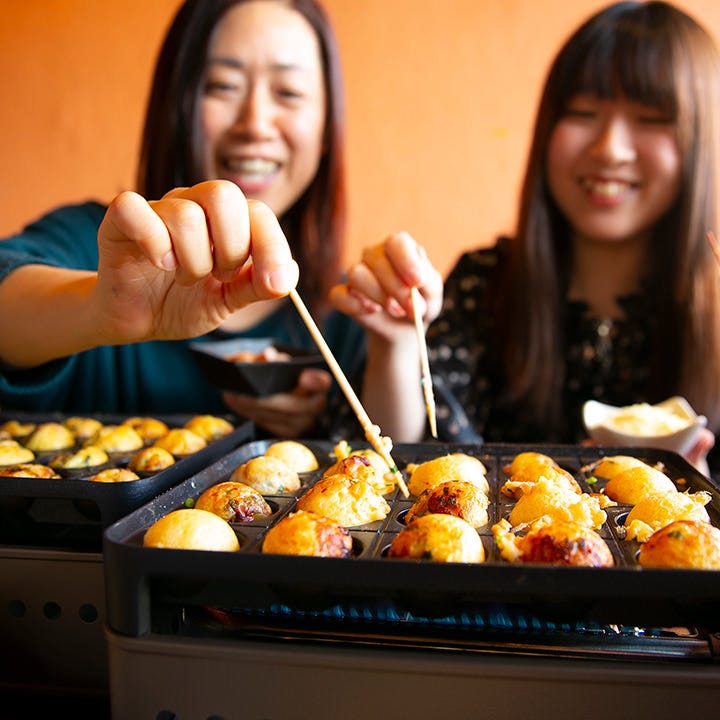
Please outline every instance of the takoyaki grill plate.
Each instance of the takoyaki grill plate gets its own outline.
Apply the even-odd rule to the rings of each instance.
[[[675,626],[720,627],[720,571],[646,568],[636,563],[637,544],[624,541],[622,523],[629,507],[607,508],[608,520],[600,530],[617,562],[611,569],[508,563],[499,556],[490,526],[510,511],[512,500],[499,491],[506,478],[503,468],[518,453],[531,449],[551,456],[564,468],[571,471],[586,492],[600,492],[603,483],[589,485],[583,467],[604,455],[633,455],[649,463],[663,462],[666,472],[684,490],[709,492],[713,498],[707,508],[714,525],[720,525],[720,495],[714,484],[674,452],[661,450],[552,445],[531,447],[520,445],[398,444],[391,453],[403,473],[409,463],[418,463],[452,452],[464,452],[479,458],[485,464],[490,485],[490,521],[478,530],[486,551],[486,562],[478,564],[389,559],[384,551],[403,526],[402,514],[413,503],[396,490],[386,497],[392,509],[384,521],[351,529],[356,553],[348,560],[263,554],[261,548],[264,532],[294,507],[296,499],[333,460],[331,443],[307,442],[322,464],[320,470],[306,476],[300,491],[268,499],[278,509],[270,519],[235,527],[242,548],[236,553],[146,548],[141,544],[144,533],[155,520],[197,498],[204,489],[227,479],[235,468],[250,458],[263,454],[270,441],[256,441],[243,445],[105,530],[104,544],[110,627],[123,634],[137,636],[172,626],[187,608],[215,607],[231,613],[260,613],[339,614],[357,618],[379,615],[399,619],[419,616],[437,623],[450,616],[457,618],[520,616],[570,624],[594,622],[647,627]]]
[[[126,482],[110,483],[91,482],[86,479],[96,471],[90,469],[68,478],[0,477],[0,544],[63,549],[100,551],[102,544],[102,530],[114,522],[253,438],[255,432],[251,422],[236,423],[232,432],[197,452],[177,459],[173,465],[150,476]],[[62,422],[67,416],[56,414],[12,413],[0,416],[0,423],[12,419],[29,423]],[[171,428],[182,426],[193,416],[189,415],[155,415]],[[94,414],[90,416],[106,424],[120,424],[127,416]],[[55,453],[45,453],[32,462],[46,464]],[[128,456],[117,456],[109,465],[125,466]]]

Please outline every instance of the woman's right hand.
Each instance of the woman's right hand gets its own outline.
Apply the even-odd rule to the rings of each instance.
[[[193,337],[214,330],[233,312],[252,302],[280,297],[289,293],[297,283],[298,269],[276,217],[264,203],[246,199],[237,186],[227,181],[207,181],[191,187],[172,190],[159,200],[147,201],[134,192],[123,192],[111,202],[98,233],[99,259],[97,282],[93,296],[104,334],[103,343],[120,343]]]

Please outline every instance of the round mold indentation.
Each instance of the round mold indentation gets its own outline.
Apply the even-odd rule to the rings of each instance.
[[[406,517],[411,507],[404,507],[406,508],[399,509],[394,515],[393,519],[397,522],[403,525],[406,525]]]
[[[351,557],[356,558],[362,557],[364,555],[369,551],[376,537],[376,533],[360,532],[351,532],[352,542],[352,548]]]
[[[93,623],[97,621],[99,617],[99,613],[97,607],[94,605],[89,603],[85,603],[80,606],[78,611],[78,615],[81,620],[82,621],[89,624]]]
[[[50,620],[59,620],[62,615],[62,607],[58,603],[51,601],[47,601],[43,606],[42,610],[44,617]]]
[[[27,613],[27,606],[23,601],[19,600],[13,600],[8,603],[7,609],[10,616],[17,619],[23,618]]]

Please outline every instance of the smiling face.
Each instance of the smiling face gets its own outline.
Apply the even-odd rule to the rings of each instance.
[[[681,161],[674,121],[655,108],[620,98],[600,99],[590,95],[580,95],[571,99],[551,134],[546,169],[551,194],[573,229],[575,237],[604,242],[646,238],[654,224],[667,212],[678,196],[681,176]]]
[[[201,107],[203,135],[205,141],[204,168],[207,179],[227,179],[238,185],[247,197],[264,201],[279,217],[292,207],[313,180],[322,156],[326,106],[323,71],[318,40],[310,24],[297,12],[274,0],[255,0],[231,7],[216,29],[209,48],[205,89]]]

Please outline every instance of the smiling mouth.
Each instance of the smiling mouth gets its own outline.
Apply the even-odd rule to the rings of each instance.
[[[276,161],[260,158],[238,158],[238,159],[226,159],[223,164],[226,169],[238,177],[242,182],[249,183],[255,183],[262,182],[279,170],[280,164]]]
[[[583,188],[594,195],[606,198],[615,198],[620,196],[637,185],[629,182],[617,180],[603,180],[591,178],[581,178],[580,183]]]

